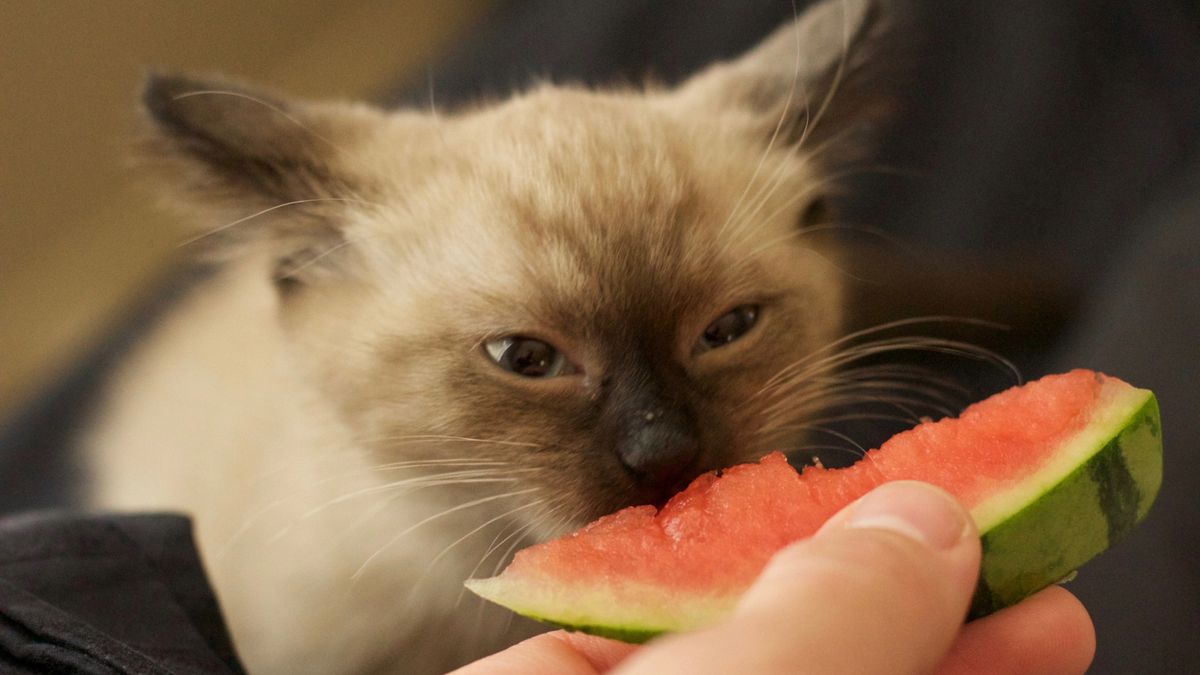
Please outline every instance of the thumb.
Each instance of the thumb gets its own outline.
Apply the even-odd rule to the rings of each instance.
[[[621,671],[631,673],[713,673],[736,672],[773,673],[915,673],[932,671],[943,658],[962,626],[977,577],[980,554],[978,536],[969,514],[944,491],[921,482],[895,482],[882,486],[837,514],[814,537],[794,544],[777,554],[742,600],[732,619],[706,630],[662,641],[657,649],[645,650]]]

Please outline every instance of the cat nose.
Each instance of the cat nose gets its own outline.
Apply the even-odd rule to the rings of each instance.
[[[683,421],[673,419],[674,415],[642,413],[642,424],[636,424],[619,448],[621,462],[647,487],[660,492],[675,486],[684,472],[695,460],[699,451],[699,443]]]

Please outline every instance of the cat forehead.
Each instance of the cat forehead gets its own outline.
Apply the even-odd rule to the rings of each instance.
[[[647,296],[674,298],[677,303],[694,288],[711,286],[715,270],[699,261],[717,254],[721,244],[715,221],[730,208],[701,168],[689,127],[666,111],[655,108],[646,97],[578,91],[546,90],[504,106],[486,121],[490,134],[476,169],[493,210],[483,226],[504,241],[497,246],[517,272],[522,288],[541,288],[552,299],[594,312],[608,307],[628,315],[636,309],[648,310]]]
[[[718,120],[678,113],[650,94],[548,89],[511,101],[470,126],[469,161],[476,190],[500,216],[526,237],[582,240],[588,246],[604,244],[661,248],[716,239],[724,235],[714,221],[733,212],[739,192],[750,188],[764,166],[777,178],[796,173],[778,165],[795,163],[795,157],[782,153],[768,154],[760,138],[723,127]]]
[[[451,123],[432,143],[444,153],[441,170],[408,205],[406,219],[415,211],[429,254],[414,260],[429,296],[453,295],[473,316],[502,315],[518,310],[531,321],[545,320],[564,325],[673,321],[682,313],[708,310],[750,287],[754,248],[789,228],[785,218],[763,219],[769,208],[746,220],[758,200],[738,196],[769,188],[775,178],[783,195],[797,174],[786,165],[798,163],[787,153],[766,154],[765,142],[722,126],[722,120],[695,120],[658,104],[651,97],[619,93],[546,89]]]
[[[562,218],[579,208],[618,211],[635,208],[673,208],[696,183],[693,157],[676,120],[649,105],[645,97],[547,89],[513,101],[477,121],[484,138],[477,140],[477,159],[482,177],[502,189],[512,207],[527,211],[529,217]]]

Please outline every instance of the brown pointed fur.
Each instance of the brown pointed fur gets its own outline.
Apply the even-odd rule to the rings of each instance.
[[[122,370],[91,438],[92,501],[108,508],[174,508],[194,514],[200,544],[240,652],[253,673],[437,672],[499,648],[534,628],[460,593],[464,577],[491,573],[513,546],[554,534],[626,505],[656,498],[618,459],[613,432],[629,414],[622,397],[650,389],[690,423],[701,448],[684,477],[752,458],[787,438],[765,433],[781,426],[761,392],[774,374],[833,340],[843,316],[839,272],[802,232],[807,207],[828,193],[831,168],[858,150],[843,132],[863,120],[846,106],[830,105],[825,119],[814,119],[825,101],[868,101],[858,82],[880,29],[875,2],[840,2],[814,10],[745,59],[707,71],[677,90],[597,91],[545,85],[496,105],[444,116],[287,102],[229,85],[160,77],[148,89],[149,143],[178,205],[198,220],[198,243],[225,260],[216,279],[184,301]],[[547,380],[522,379],[491,363],[480,345],[504,334],[535,336],[560,348],[581,372]],[[759,304],[762,318],[745,337],[717,350],[693,350],[704,327],[735,306]],[[843,30],[855,47],[812,36]]]

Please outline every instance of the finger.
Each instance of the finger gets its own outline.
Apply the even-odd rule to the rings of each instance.
[[[533,637],[503,651],[454,671],[453,675],[595,675],[606,672],[626,658],[637,646],[597,637],[560,631],[555,631]]]
[[[588,661],[597,672],[604,673],[616,667],[641,647],[635,645],[581,633],[571,633],[559,630],[556,634],[569,644]]]
[[[1064,588],[1052,586],[1018,604],[966,625],[938,670],[940,675],[986,675],[990,673],[1020,675],[1085,673],[1095,654],[1095,632],[1090,618],[1082,603]]]
[[[879,673],[932,672],[959,632],[975,585],[980,555],[978,535],[968,514],[946,493],[925,483],[899,482],[882,486],[834,518],[813,538],[794,544],[776,556],[744,598],[732,619],[702,632],[668,638],[631,658],[620,672],[631,674],[751,672],[758,673]]]

